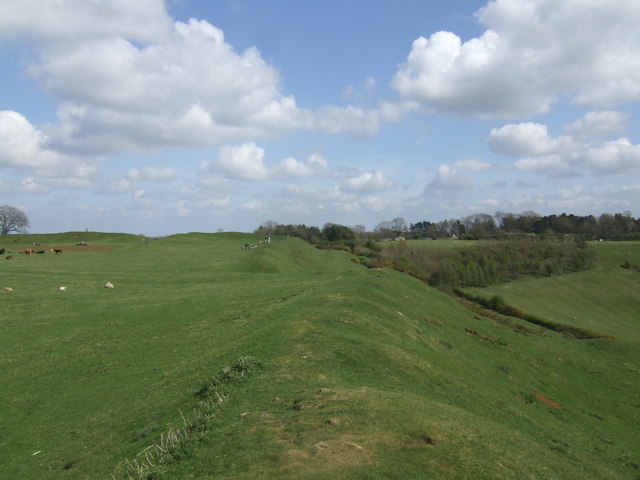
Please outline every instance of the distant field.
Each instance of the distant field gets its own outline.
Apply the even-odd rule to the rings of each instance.
[[[493,242],[490,240],[476,240],[472,241],[448,239],[438,239],[434,240],[430,239],[425,239],[421,240],[408,240],[402,241],[380,242],[381,246],[393,247],[403,243],[410,247],[421,248],[427,248],[441,250],[447,250],[477,246],[488,244]]]
[[[626,339],[640,340],[640,272],[619,267],[627,260],[632,264],[640,265],[640,242],[597,242],[590,245],[597,253],[599,260],[596,267],[590,271],[563,276],[529,279],[481,289],[467,289],[486,295],[500,295],[510,304],[523,310],[557,322],[569,324]]]
[[[274,238],[272,244],[241,251],[241,245],[261,239],[247,234],[188,234],[147,241],[138,236],[76,232],[53,235],[19,235],[0,238],[0,246],[13,251],[13,260],[0,259],[0,288],[11,287],[13,291],[0,290],[0,479],[126,479],[123,461],[144,462],[144,450],[187,425],[196,425],[203,436],[155,462],[152,479],[514,479],[637,479],[640,475],[640,349],[637,313],[639,274],[615,266],[622,258],[638,258],[639,244],[595,244],[603,263],[593,272],[514,283],[494,290],[520,308],[604,330],[616,339],[577,340],[537,328],[531,335],[466,309],[450,297],[409,276],[389,270],[364,268],[343,251],[319,250],[295,238]],[[203,416],[199,391],[242,356],[250,356],[262,365],[251,377],[213,387],[211,412]],[[63,254],[25,255],[16,252],[36,242],[63,249]],[[451,244],[425,242],[449,249]],[[116,288],[103,288],[109,280]]]

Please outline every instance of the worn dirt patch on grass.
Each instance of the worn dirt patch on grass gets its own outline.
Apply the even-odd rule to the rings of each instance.
[[[554,408],[559,409],[564,409],[564,407],[560,404],[559,403],[554,401],[542,394],[538,393],[534,391],[531,391],[538,399]]]

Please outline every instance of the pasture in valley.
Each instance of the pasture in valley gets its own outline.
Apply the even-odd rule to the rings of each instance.
[[[557,277],[528,279],[474,291],[502,295],[509,304],[553,320],[599,331],[616,337],[579,340],[514,319],[505,322],[494,315],[468,309],[454,299],[408,275],[386,269],[366,269],[344,251],[319,250],[298,239],[273,238],[272,244],[241,251],[242,244],[261,239],[247,234],[185,234],[145,242],[138,236],[86,232],[49,235],[11,235],[1,239],[14,258],[0,263],[1,286],[14,289],[0,292],[0,479],[95,479],[99,478],[210,479],[360,479],[555,478],[636,479],[640,477],[640,273],[618,266],[626,259],[640,265],[640,242],[597,243],[598,265],[590,271]],[[172,433],[178,438],[165,455],[151,458],[139,475],[130,466],[147,462],[144,452],[156,452]],[[64,250],[62,254],[21,255],[16,252],[37,242]]]

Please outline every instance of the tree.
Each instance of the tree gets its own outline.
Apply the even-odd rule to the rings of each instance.
[[[322,233],[326,239],[330,242],[335,243],[353,241],[356,236],[355,232],[348,227],[336,224],[328,223],[323,227]]]
[[[391,230],[398,236],[407,232],[408,230],[405,219],[401,217],[396,217],[398,218],[394,218],[391,222]]]
[[[26,230],[29,226],[29,221],[25,213],[17,208],[6,205],[3,205],[0,209],[0,232],[3,236],[11,232],[21,232]]]

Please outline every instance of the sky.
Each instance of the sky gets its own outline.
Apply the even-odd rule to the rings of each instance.
[[[49,0],[0,0],[0,202],[26,211],[32,234],[85,230],[158,236],[185,232],[252,231],[267,221],[318,226],[331,223],[374,229],[379,223],[401,217],[407,224],[495,212],[584,215],[625,212],[640,216],[640,2],[624,0],[375,0]]]

